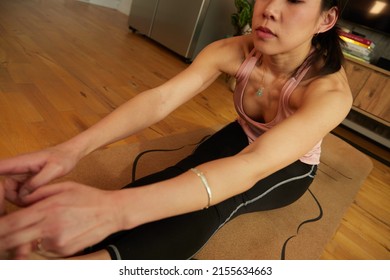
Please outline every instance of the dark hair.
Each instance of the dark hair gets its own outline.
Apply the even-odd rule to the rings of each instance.
[[[340,70],[342,65],[344,61],[344,56],[342,52],[341,45],[343,42],[339,35],[339,27],[336,25],[329,30],[325,32],[315,35],[312,40],[312,44],[315,48],[314,52],[310,58],[310,62],[318,61],[318,59],[324,59],[324,64],[319,71],[318,75],[325,75],[329,74],[334,73]],[[333,7],[337,7],[340,13],[340,5],[339,0],[322,0],[321,12],[329,10]]]

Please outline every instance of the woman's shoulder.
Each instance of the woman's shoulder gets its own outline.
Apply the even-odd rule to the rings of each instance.
[[[212,60],[216,62],[219,66],[222,72],[232,75],[234,75],[238,68],[245,59],[249,56],[253,46],[251,35],[244,35],[242,36],[236,36],[222,39],[214,42],[207,46],[201,53],[204,58],[209,61]]]
[[[331,74],[321,76],[314,78],[308,83],[306,87],[305,94],[308,98],[312,97],[316,97],[323,100],[323,98],[328,99],[332,99],[337,100],[344,103],[348,107],[352,102],[352,92],[351,92],[346,73],[342,66],[341,69]]]
[[[253,47],[252,35],[250,33],[249,35],[245,35],[229,37],[222,39],[216,41],[210,44],[209,47],[212,46],[215,48],[224,48],[232,50],[236,49],[237,50],[243,51],[249,53]]]

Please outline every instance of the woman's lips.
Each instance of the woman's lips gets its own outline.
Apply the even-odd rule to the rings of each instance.
[[[256,34],[259,38],[264,39],[268,39],[276,37],[276,35],[269,29],[265,27],[259,27],[254,30],[256,30]]]

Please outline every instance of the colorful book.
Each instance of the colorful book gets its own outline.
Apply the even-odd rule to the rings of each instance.
[[[343,49],[360,55],[369,57],[371,55],[372,51],[372,50],[359,46],[355,45],[356,44],[346,42],[346,46],[341,47],[343,48]]]
[[[343,36],[350,39],[365,45],[373,47],[375,45],[373,41],[354,34],[342,31],[340,31],[339,34],[341,36]]]
[[[372,49],[376,46],[372,43],[371,45],[367,45],[354,40],[349,38],[342,35],[339,35],[340,38],[344,41],[348,43],[351,43],[361,47],[369,49]]]
[[[363,58],[353,54],[343,51],[343,53],[345,57],[349,57],[357,60],[363,62],[370,63],[370,60],[366,58]]]

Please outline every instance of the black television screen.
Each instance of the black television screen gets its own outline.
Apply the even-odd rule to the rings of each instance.
[[[390,34],[390,0],[346,0],[345,6],[342,10],[341,15],[341,19],[370,28],[371,29],[389,34]]]

